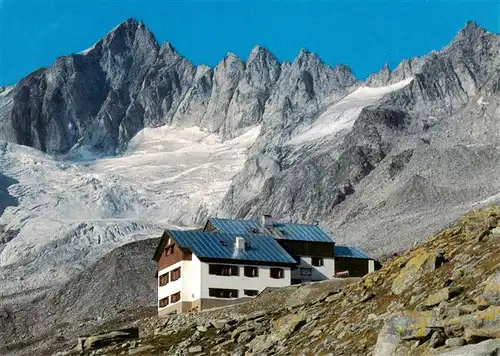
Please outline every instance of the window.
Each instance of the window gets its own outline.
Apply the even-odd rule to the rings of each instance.
[[[166,307],[169,303],[169,297],[168,297],[161,299],[159,302],[159,307],[162,308]]]
[[[315,266],[323,266],[324,264],[323,258],[319,257],[312,257],[312,265]]]
[[[177,302],[180,301],[181,297],[180,292],[178,292],[176,293],[171,295],[170,298],[172,304]]]
[[[174,253],[174,246],[176,245],[170,245],[169,247],[168,245],[165,249],[165,254],[166,256],[170,255]]]
[[[170,272],[170,278],[172,282],[177,280],[181,278],[181,271],[180,267],[178,267]]]
[[[292,256],[295,260],[297,264],[300,264],[301,262],[301,257],[299,256]]]
[[[210,297],[221,298],[238,298],[239,291],[235,289],[225,289],[213,288],[209,288],[209,295]]]
[[[271,268],[270,271],[270,278],[279,279],[284,278],[284,272],[283,268]]]
[[[244,276],[247,277],[258,277],[258,269],[257,267],[249,266],[245,266],[244,269]]]
[[[257,296],[259,293],[259,291],[257,290],[244,290],[244,295],[247,296]]]
[[[159,286],[163,286],[167,284],[168,284],[169,280],[169,273],[167,273],[165,274],[160,276],[159,279]]]
[[[300,268],[300,272],[302,276],[311,276],[312,272],[312,269],[310,268]]]
[[[210,265],[209,266],[209,274],[213,275],[228,276],[239,276],[239,267],[237,266],[225,265],[212,264]]]

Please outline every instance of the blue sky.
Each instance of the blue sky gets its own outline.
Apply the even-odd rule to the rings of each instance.
[[[467,20],[473,20],[493,32],[500,32],[500,6],[498,1],[437,1],[433,0],[405,1],[269,1],[219,1],[117,0],[0,0],[0,85],[14,84],[23,76],[40,67],[50,65],[57,56],[78,52],[90,46],[116,25],[130,17],[144,21],[160,42],[170,41],[178,51],[196,64],[214,65],[230,50],[245,59],[254,45],[259,44],[265,46],[281,60],[292,60],[303,46],[315,52],[328,64],[348,64],[360,80],[388,62],[392,69],[401,59],[425,54],[433,49],[439,49],[448,43]]]

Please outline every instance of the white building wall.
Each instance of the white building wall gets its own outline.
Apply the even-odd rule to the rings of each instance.
[[[192,261],[182,261],[178,262],[173,265],[159,271],[158,276],[158,300],[162,299],[178,292],[181,292],[181,301],[190,301],[199,299],[201,282],[200,281],[200,274],[201,270],[200,266],[200,262],[194,255]],[[179,266],[181,269],[181,278],[175,281],[170,281],[164,286],[159,287],[159,277],[178,268]],[[168,306],[172,305],[171,302]]]
[[[374,272],[375,270],[375,264],[374,260],[368,260],[368,273]]]
[[[191,264],[191,271],[189,277],[184,279],[184,285],[186,289],[189,289],[189,301],[197,300],[201,298],[201,288],[202,284],[201,269],[201,261],[193,253]]]
[[[284,271],[284,278],[280,279],[275,279],[270,277],[270,266],[254,266],[258,268],[258,277],[244,277],[244,265],[229,264],[225,263],[223,265],[239,266],[239,276],[221,276],[209,274],[209,263],[201,262],[201,298],[214,298],[209,296],[209,288],[235,289],[239,289],[239,298],[245,297],[244,290],[257,290],[260,292],[267,287],[280,287],[289,286],[291,283],[291,271],[289,267],[281,267]]]
[[[330,279],[334,278],[335,272],[335,262],[334,258],[323,258],[323,266],[312,266],[312,257],[301,256],[300,261],[300,265],[295,269],[291,272],[291,279],[295,279],[305,281],[316,281]],[[311,276],[303,275],[301,273],[301,268],[311,268],[312,270]]]

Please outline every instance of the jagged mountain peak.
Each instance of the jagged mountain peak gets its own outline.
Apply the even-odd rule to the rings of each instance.
[[[143,47],[154,47],[157,51],[160,46],[153,33],[145,26],[143,22],[130,18],[114,28],[101,40],[104,47],[108,47],[112,52],[127,52],[129,49],[134,48],[139,50],[143,50]],[[134,43],[138,44],[134,47]]]
[[[270,59],[274,61],[278,62],[277,58],[267,49],[264,47],[260,45],[256,45],[251,51],[249,56],[247,60],[247,64],[252,62],[256,60],[263,61],[269,60]]]
[[[366,81],[367,86],[383,86],[387,84],[390,80],[391,75],[391,71],[387,62],[385,62],[385,63],[381,69],[377,72],[371,74]]]
[[[241,58],[239,56],[232,52],[227,52],[222,62],[226,63],[241,62],[242,62]]]
[[[178,53],[171,43],[167,41],[162,45],[161,50],[163,54],[172,55],[177,55]]]
[[[458,48],[464,50],[476,46],[478,40],[488,35],[492,36],[493,35],[484,28],[480,26],[474,21],[468,21],[463,28],[459,30],[457,34],[450,43],[449,45],[444,48],[444,50]]]
[[[265,52],[269,52],[266,48],[260,45],[255,45],[252,49],[250,53],[250,57],[258,55],[260,53]]]
[[[306,48],[302,48],[293,62],[292,65],[296,65],[301,66],[308,63],[313,63],[319,65],[324,65],[324,64],[320,58],[316,53],[310,51]]]
[[[145,25],[142,21],[139,21],[133,18],[129,18],[116,26],[110,31],[109,31],[105,37],[111,36],[115,36],[121,33],[126,30],[134,32],[140,30],[145,30],[151,32]]]
[[[478,34],[483,34],[488,32],[485,28],[477,24],[475,21],[470,20],[468,21],[467,21],[464,27],[459,31],[459,35],[466,36],[474,36]]]

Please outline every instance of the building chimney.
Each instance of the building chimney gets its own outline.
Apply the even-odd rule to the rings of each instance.
[[[243,237],[237,236],[235,240],[235,249],[241,251],[245,251],[245,239]]]
[[[262,230],[266,229],[273,228],[273,223],[272,216],[270,215],[262,215],[261,220],[261,228]]]

